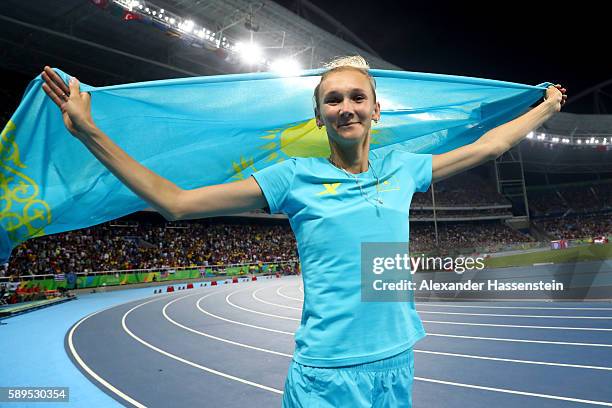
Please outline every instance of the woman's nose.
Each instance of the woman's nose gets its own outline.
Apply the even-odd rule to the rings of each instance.
[[[350,103],[345,101],[344,101],[340,107],[340,115],[343,117],[348,115],[352,115],[352,107]]]

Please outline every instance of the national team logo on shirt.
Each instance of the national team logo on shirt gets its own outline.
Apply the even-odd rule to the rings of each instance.
[[[317,193],[316,195],[333,195],[338,194],[337,189],[342,183],[341,182],[338,182],[334,183],[323,183],[324,190]]]
[[[396,177],[392,175],[392,177],[379,184],[377,187],[379,192],[399,191],[401,188],[400,189],[400,184]]]

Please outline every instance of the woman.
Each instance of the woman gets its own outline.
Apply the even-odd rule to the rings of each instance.
[[[43,72],[44,90],[62,111],[65,125],[107,168],[132,190],[169,220],[191,219],[229,214],[268,207],[271,213],[282,212],[287,213],[297,240],[304,282],[304,302],[301,325],[295,336],[296,348],[288,373],[283,400],[283,407],[410,407],[413,372],[413,344],[426,334],[412,302],[361,302],[360,289],[361,244],[369,242],[408,242],[408,212],[413,191],[426,191],[430,184],[499,156],[552,116],[565,102],[565,91],[559,84],[547,90],[544,102],[522,116],[488,132],[475,142],[441,155],[415,154],[394,150],[384,156],[370,149],[371,123],[380,120],[381,110],[376,98],[374,79],[369,75],[367,63],[360,57],[348,57],[333,61],[313,93],[317,126],[326,128],[331,152],[330,158],[294,158],[271,166],[242,181],[186,190],[155,174],[131,158],[96,127],[90,113],[90,96],[79,92],[79,82],[72,78],[68,87],[48,66]]]

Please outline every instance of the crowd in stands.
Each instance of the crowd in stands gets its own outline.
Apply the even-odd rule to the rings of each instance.
[[[450,206],[472,206],[477,207],[503,205],[510,205],[510,202],[502,195],[496,191],[490,183],[487,183],[473,173],[468,177],[454,177],[434,184],[434,193],[435,203],[437,207]],[[433,204],[431,191],[431,187],[426,193],[414,193],[411,207],[431,207]]]
[[[213,265],[262,262],[297,259],[295,239],[288,225],[226,224],[204,224],[193,222],[175,226],[141,223],[132,225],[112,226],[108,223],[94,227],[47,236],[29,240],[14,249],[6,273],[11,274],[44,274],[74,271],[85,272],[108,270],[141,269],[198,265]]]
[[[510,245],[533,241],[532,237],[521,233],[498,221],[488,222],[442,223],[438,223],[438,244],[435,240],[435,228],[433,223],[426,223],[410,222],[410,249],[412,253],[428,252],[436,249],[446,253],[460,249],[477,249],[482,252],[492,252]]]
[[[559,186],[543,190],[533,190],[528,192],[528,198],[531,214],[536,217],[541,216],[560,215],[572,213],[576,214],[600,211],[612,210],[612,183],[603,183],[596,185],[572,186],[567,187]]]
[[[484,217],[499,216],[500,218],[507,217],[511,217],[512,213],[509,209],[501,208],[488,208],[490,209],[466,210],[436,210],[436,216],[438,219],[443,218],[447,219],[450,218],[473,218]],[[433,219],[434,215],[433,210],[418,210],[411,208],[410,213],[411,219]]]
[[[541,219],[535,220],[536,224],[543,228],[548,235],[554,239],[574,239],[593,238],[601,236],[612,236],[612,213],[602,214],[576,215],[570,215],[566,217],[560,217]]]
[[[47,236],[29,240],[14,249],[8,266],[0,275],[30,275],[171,267],[283,261],[298,259],[294,235],[288,224],[275,225],[218,223],[208,224],[193,222],[178,225],[137,223],[119,224],[107,223],[94,227]],[[411,250],[416,251],[429,251],[437,248],[444,251],[460,248],[485,247],[501,247],[531,239],[498,222],[477,223],[438,223],[439,242],[436,246],[433,223],[411,223]]]

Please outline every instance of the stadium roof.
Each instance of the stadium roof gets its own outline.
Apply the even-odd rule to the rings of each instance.
[[[95,85],[101,85],[178,77],[232,73],[252,71],[252,67],[226,61],[218,50],[211,50],[189,40],[189,36],[155,25],[132,20],[110,0],[65,0],[51,3],[43,0],[3,0],[0,4],[0,41],[2,52],[0,66],[32,75],[40,72],[44,64],[59,67],[68,72],[78,74],[83,81]],[[141,4],[153,5],[207,27],[232,41],[254,41],[261,45],[268,57],[295,56],[304,68],[314,68],[335,56],[351,54],[363,54],[375,68],[400,69],[376,56],[319,28],[272,1],[220,0],[159,0],[145,2],[141,0]],[[110,4],[105,10],[93,3]]]
[[[542,126],[540,130],[547,133],[568,136],[587,136],[612,137],[612,115],[596,114],[589,115],[587,114],[576,114],[560,112],[556,114]]]

